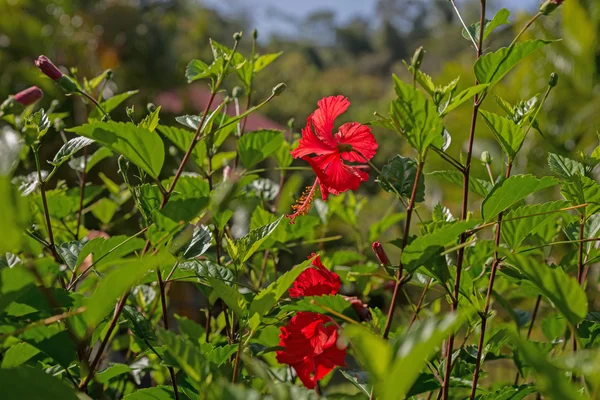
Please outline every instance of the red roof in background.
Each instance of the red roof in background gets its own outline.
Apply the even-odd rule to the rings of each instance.
[[[160,106],[164,111],[175,114],[181,114],[184,109],[184,103],[188,103],[192,110],[197,114],[201,114],[205,109],[211,95],[210,91],[204,85],[198,84],[193,84],[182,90],[177,91],[173,90],[160,93],[155,97],[155,103]],[[279,124],[264,116],[255,112],[249,115],[246,122],[246,131],[252,131],[262,129],[284,130],[286,129],[283,125]],[[217,94],[216,98],[211,107],[211,110],[215,110],[223,100],[222,94]],[[227,114],[231,116],[235,116],[235,109],[231,103],[227,109]],[[241,108],[240,112],[245,111]]]

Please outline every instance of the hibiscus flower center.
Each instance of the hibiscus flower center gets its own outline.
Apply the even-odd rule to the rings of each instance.
[[[337,148],[340,153],[349,152],[350,152],[354,150],[351,144],[345,143],[338,143],[337,146]]]

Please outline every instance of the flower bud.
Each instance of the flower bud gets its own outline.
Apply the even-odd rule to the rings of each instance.
[[[258,33],[257,29],[254,29],[252,32],[252,36],[255,41],[258,37]]]
[[[274,87],[272,91],[273,95],[278,96],[285,91],[286,87],[287,87],[285,83],[280,83]]]
[[[111,69],[107,69],[106,71],[106,75],[105,77],[106,81],[108,81],[112,79],[113,75],[113,71]]]
[[[493,159],[493,158],[489,152],[487,151],[485,151],[481,153],[481,160],[484,164],[488,165],[492,163]]]
[[[415,70],[419,70],[421,66],[422,61],[424,57],[424,53],[425,53],[424,49],[421,45],[420,47],[416,49],[414,54],[411,60],[411,64],[412,66]]]
[[[387,255],[380,242],[377,241],[372,244],[372,248],[378,259],[383,266],[390,266],[391,264],[389,259]]]
[[[63,120],[60,118],[56,118],[54,121],[54,128],[56,131],[60,131],[64,129],[65,128],[65,124]]]
[[[43,97],[43,93],[41,89],[37,86],[33,86],[26,89],[14,95],[14,100],[24,106],[28,106],[33,104],[39,100]]]
[[[563,3],[564,0],[546,0],[545,2],[540,5],[539,12],[544,15],[548,15],[550,14]]]
[[[287,125],[288,129],[290,129],[290,131],[294,131],[293,130],[295,123],[295,117],[294,119],[293,117],[288,120]]]
[[[239,32],[235,32],[233,35],[233,39],[237,42],[239,42],[242,38],[242,33],[241,31]]]
[[[147,103],[147,109],[149,113],[153,113],[156,109],[157,108],[155,104],[153,103]]]
[[[50,78],[55,81],[59,80],[63,75],[62,73],[46,56],[42,55],[37,58],[35,64],[40,70],[42,72]]]
[[[549,83],[548,83],[551,88],[555,87],[557,84],[559,79],[559,75],[557,73],[553,72],[550,76]]]

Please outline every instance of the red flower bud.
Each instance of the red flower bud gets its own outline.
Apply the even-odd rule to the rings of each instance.
[[[46,75],[50,78],[56,81],[64,75],[62,73],[46,56],[42,55],[35,61],[35,65]]]
[[[385,266],[390,266],[391,264],[389,259],[387,255],[380,242],[375,242],[372,244],[372,248],[381,264]]]
[[[24,106],[28,106],[35,103],[43,97],[43,93],[41,89],[36,86],[33,86],[20,92],[14,95],[14,100]]]

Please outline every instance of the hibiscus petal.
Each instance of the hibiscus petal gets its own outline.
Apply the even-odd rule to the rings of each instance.
[[[306,388],[310,389],[314,389],[316,386],[317,378],[316,376],[317,368],[314,364],[314,360],[311,358],[305,360],[301,363],[293,365],[294,370],[295,370],[297,375],[300,379]]]
[[[325,179],[318,178],[321,180],[322,185],[326,186],[328,192],[336,194],[349,190],[354,190],[358,189],[361,182],[368,180],[368,174],[355,167],[344,164],[339,154],[335,154],[331,160],[323,174]]]
[[[336,151],[335,143],[326,143],[315,134],[310,124],[310,117],[308,118],[306,127],[302,131],[302,136],[296,149],[291,152],[291,155],[295,158],[301,158],[313,154],[320,155],[329,154]]]
[[[345,96],[338,95],[336,96],[325,97],[318,102],[318,109],[312,114],[312,121],[316,130],[318,135],[324,140],[333,142],[333,135],[332,133],[334,125],[334,120],[348,109],[350,103]]]
[[[378,145],[369,127],[355,122],[352,122],[341,125],[339,129],[339,132],[335,134],[335,139],[341,144],[349,144],[358,152],[343,152],[341,157],[350,162],[360,162],[365,163],[366,161],[360,154],[364,155],[369,160],[375,155]]]

